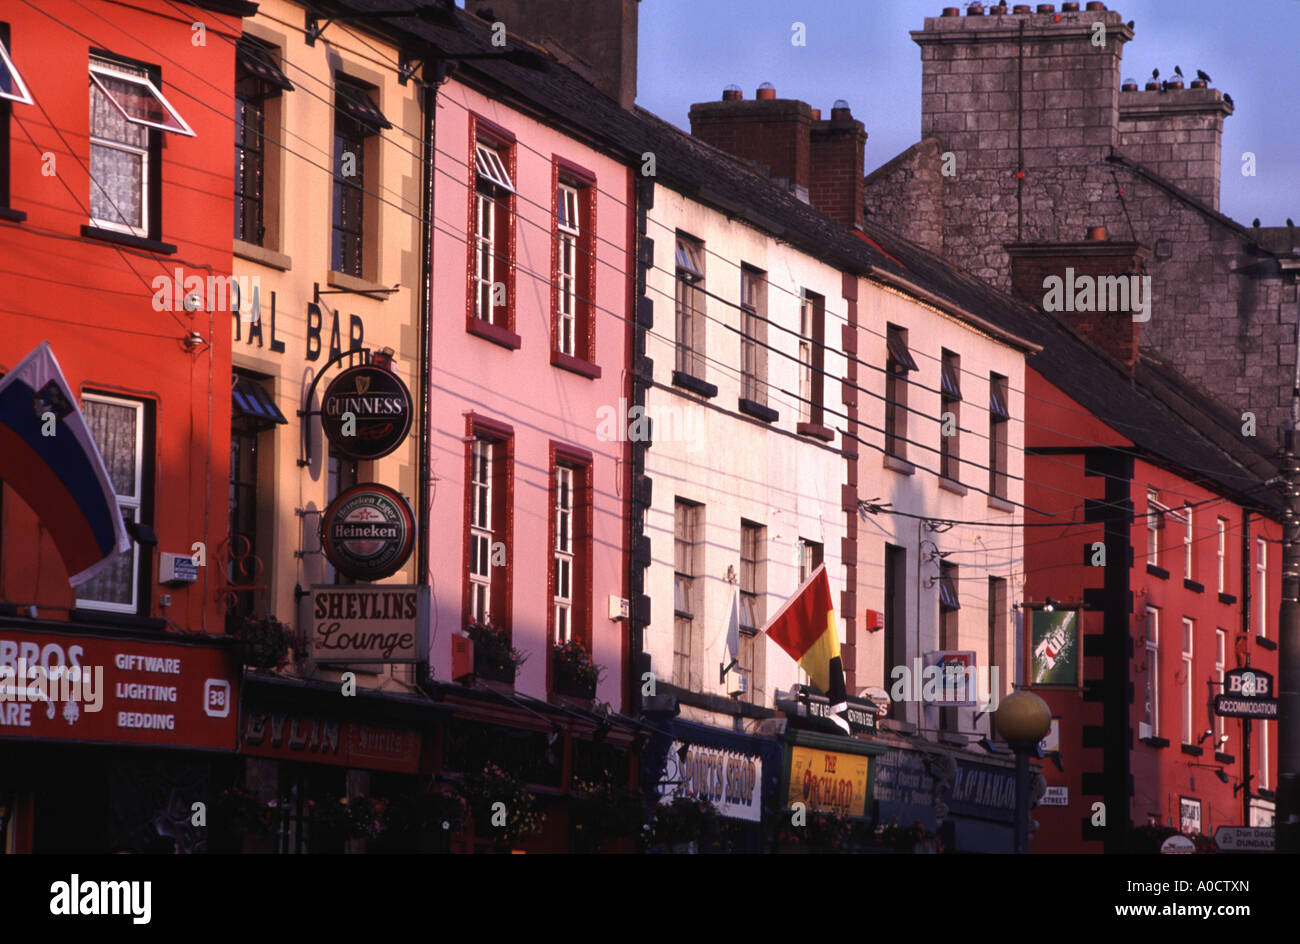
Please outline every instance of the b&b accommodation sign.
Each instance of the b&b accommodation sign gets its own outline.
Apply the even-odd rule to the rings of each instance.
[[[1278,706],[1272,675],[1259,669],[1247,668],[1237,668],[1225,672],[1224,693],[1216,695],[1214,705],[1216,714],[1226,717],[1276,719]]]
[[[310,603],[311,619],[310,660],[315,663],[414,663],[425,660],[424,630],[428,625],[429,587],[413,585],[352,586],[344,585],[325,585],[312,587]]]

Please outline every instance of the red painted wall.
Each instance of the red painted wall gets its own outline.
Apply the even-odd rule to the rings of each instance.
[[[1252,722],[1251,770],[1243,770],[1242,722],[1226,719],[1228,763],[1215,760],[1213,738],[1205,739],[1200,757],[1183,752],[1183,618],[1193,620],[1191,746],[1208,727],[1218,730],[1207,704],[1207,679],[1217,679],[1215,629],[1227,629],[1225,670],[1249,664],[1277,675],[1276,651],[1260,643],[1256,538],[1267,539],[1268,639],[1276,640],[1280,577],[1280,525],[1253,513],[1250,517],[1250,634],[1242,634],[1241,506],[1193,483],[1194,472],[1179,473],[1136,459],[1131,494],[1135,515],[1130,536],[1135,558],[1130,577],[1135,609],[1130,622],[1133,652],[1129,675],[1133,686],[1131,770],[1135,786],[1130,812],[1134,826],[1144,826],[1155,813],[1160,824],[1179,827],[1179,797],[1201,800],[1201,832],[1212,836],[1218,825],[1247,825],[1241,792],[1234,798],[1232,789],[1248,772],[1256,775],[1250,792],[1259,793],[1261,724]],[[1068,787],[1068,806],[1035,808],[1032,815],[1041,825],[1030,846],[1034,852],[1102,852],[1101,842],[1083,840],[1081,824],[1101,797],[1082,795],[1082,773],[1102,770],[1102,750],[1082,748],[1083,725],[1102,723],[1102,704],[1083,702],[1081,689],[1034,689],[1060,718],[1060,744],[1064,773],[1044,761],[1047,784]],[[1034,527],[1026,530],[1026,601],[1082,601],[1083,588],[1103,585],[1103,570],[1085,565],[1085,547],[1104,538],[1101,524],[1062,529]],[[1082,499],[1104,497],[1105,478],[1084,476],[1083,456],[1057,454],[1026,457],[1026,504],[1057,516],[1026,514],[1027,524],[1082,520]],[[1077,411],[1083,409],[1034,371],[1027,371],[1027,446],[1131,445],[1107,427]],[[1169,572],[1168,578],[1148,572],[1147,488],[1157,489],[1160,501],[1177,511],[1185,502],[1193,503],[1193,581],[1203,584],[1201,593],[1185,584],[1184,524],[1169,517],[1159,535],[1159,565]],[[1159,608],[1158,736],[1170,741],[1166,747],[1138,741],[1138,723],[1145,721],[1146,606]],[[1221,603],[1217,583],[1217,523],[1219,516],[1227,520],[1225,592],[1237,601]],[[1276,788],[1277,766],[1276,724],[1269,724],[1269,789]],[[1080,612],[1082,633],[1101,633],[1101,612]],[[1102,678],[1101,657],[1084,657],[1082,678]],[[1214,774],[1222,766],[1230,781],[1223,785]],[[1125,814],[1108,809],[1108,822]]]
[[[158,0],[129,5],[98,0],[44,0],[39,5],[6,4],[0,14],[10,29],[12,57],[38,105],[13,104],[9,125],[10,207],[28,214],[23,222],[0,222],[0,370],[8,370],[43,340],[48,340],[71,388],[80,397],[87,389],[147,400],[155,414],[152,524],[160,543],[148,551],[152,559],[151,603],[145,615],[165,617],[186,631],[222,632],[221,608],[214,596],[217,549],[227,530],[231,356],[228,312],[155,311],[156,277],[230,275],[233,222],[233,125],[231,103],[238,18],[187,8],[194,18]],[[161,155],[161,240],[177,247],[173,254],[157,254],[81,236],[90,201],[88,56],[93,47],[160,68],[164,94],[194,130],[194,138],[165,133]],[[38,604],[43,618],[61,619],[74,600],[62,560],[30,510],[11,490],[4,489],[0,531],[0,600]],[[206,543],[208,566],[199,569],[199,582],[181,590],[157,585],[157,551],[188,554],[198,541]],[[204,342],[190,351],[181,340],[195,330]],[[164,611],[158,607],[159,592],[171,592],[174,604]],[[200,46],[194,16],[206,27]]]

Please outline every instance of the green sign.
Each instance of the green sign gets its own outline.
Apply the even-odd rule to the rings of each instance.
[[[1078,611],[1057,609],[1053,611],[1036,610],[1032,612],[1031,651],[1031,683],[1035,685],[1056,685],[1079,686],[1080,668]]]

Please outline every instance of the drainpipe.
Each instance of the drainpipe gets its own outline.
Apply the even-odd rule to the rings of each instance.
[[[1241,565],[1242,587],[1241,603],[1242,609],[1242,633],[1246,643],[1246,660],[1249,665],[1249,649],[1251,602],[1250,559],[1250,510],[1243,508],[1242,517],[1242,544]],[[1249,788],[1251,722],[1249,718],[1242,718],[1242,781],[1243,825],[1248,825],[1250,821],[1250,786]]]
[[[430,407],[431,385],[429,381],[431,368],[432,266],[431,247],[434,206],[433,187],[434,136],[437,90],[443,77],[442,62],[435,65],[434,81],[421,86],[423,123],[421,149],[422,161],[421,182],[423,197],[421,209],[420,255],[421,286],[419,308],[419,339],[417,388],[420,392],[419,398],[418,471],[418,505],[416,512],[418,541],[417,554],[417,583],[423,587],[432,584],[429,568],[429,537],[432,487],[429,452],[431,411]],[[417,688],[432,677],[433,652],[426,652],[428,661],[417,667]],[[436,613],[430,613],[435,621]]]

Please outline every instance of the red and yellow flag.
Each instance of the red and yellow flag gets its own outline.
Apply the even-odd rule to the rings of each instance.
[[[848,733],[849,727],[841,714],[847,710],[847,696],[836,622],[828,576],[824,564],[819,566],[809,578],[770,620],[765,630],[768,636],[800,664],[811,680],[829,698],[831,719]]]

